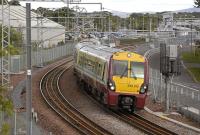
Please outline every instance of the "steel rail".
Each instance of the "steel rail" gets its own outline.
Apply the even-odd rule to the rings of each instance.
[[[41,93],[46,102],[50,105],[52,109],[58,113],[59,115],[82,133],[85,134],[99,135],[108,134],[108,135],[112,134],[103,128],[99,126],[95,123],[90,120],[82,114],[75,109],[69,102],[62,98],[60,94],[60,90],[58,87],[58,82],[60,78],[60,76],[72,66],[72,62],[68,61],[69,63],[65,67],[65,63],[63,63],[57,66],[45,74],[42,79],[40,85],[41,89]],[[69,64],[70,62],[70,66]],[[50,81],[50,85],[49,83]]]
[[[64,72],[68,71],[67,70],[63,70],[61,74],[59,74],[57,81],[58,94],[62,97],[59,98],[63,100],[62,103],[64,103],[65,102],[68,106],[69,104],[70,109],[78,114],[78,116],[81,116],[81,120],[83,117],[83,119],[87,119],[89,122],[90,123],[95,126],[95,127],[98,131],[100,128],[101,133],[104,134],[113,134],[109,132],[97,124],[94,125],[94,122],[89,119],[85,116],[72,105],[65,97],[62,93],[60,87],[59,83],[60,81],[61,76],[65,73]]]
[[[90,98],[93,102],[103,109],[109,113],[113,116],[119,119],[136,128],[148,134],[155,135],[177,135],[177,134],[156,124],[150,121],[149,121],[141,116],[135,113],[133,114],[131,114],[127,112],[118,111],[106,108],[105,107],[104,105],[103,105],[92,96],[90,95],[85,91],[84,94]]]
[[[155,135],[177,135],[177,134],[171,131],[156,124],[150,121],[135,113],[134,114],[130,114],[126,112],[120,111],[113,111],[117,116],[118,117],[123,120],[130,124],[131,125],[143,131],[148,134]]]

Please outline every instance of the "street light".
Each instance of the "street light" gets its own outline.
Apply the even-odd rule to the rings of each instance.
[[[132,17],[132,29],[134,29],[134,22],[135,20],[134,19],[136,18]]]
[[[143,14],[143,35],[144,33],[144,12]]]
[[[192,21],[191,23],[191,52],[192,50]]]
[[[193,24],[193,18],[196,16],[192,16],[191,20],[189,21],[191,25],[190,27],[191,31],[191,38],[190,36],[191,40],[191,53],[193,50],[193,27],[192,22]],[[195,45],[194,47],[194,56],[195,54]]]

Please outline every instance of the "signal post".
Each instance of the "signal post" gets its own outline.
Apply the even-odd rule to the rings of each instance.
[[[180,59],[178,51],[178,45],[168,45],[168,47],[165,43],[161,43],[160,46],[160,72],[165,78],[165,110],[168,114],[170,106],[170,102],[169,100],[170,92],[168,86],[169,79],[170,80],[172,81],[174,75],[180,75]]]

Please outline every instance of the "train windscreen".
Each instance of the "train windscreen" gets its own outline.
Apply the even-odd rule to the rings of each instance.
[[[114,60],[113,59],[112,68],[112,75],[114,76],[127,77],[128,75],[128,61]]]
[[[131,78],[144,78],[144,63],[140,62],[131,62],[130,64],[131,68],[130,75]]]

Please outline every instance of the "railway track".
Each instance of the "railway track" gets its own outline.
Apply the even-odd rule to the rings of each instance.
[[[135,113],[133,114],[128,113],[128,112],[117,110],[118,111],[110,109],[109,109],[104,106],[92,96],[86,92],[84,92],[90,99],[101,107],[106,111],[112,115],[123,121],[136,128],[150,135],[177,135],[177,134],[171,131],[156,124],[150,121]]]
[[[122,111],[113,111],[116,115],[118,117],[124,121],[125,121],[131,125],[143,131],[148,134],[155,135],[177,135],[177,134],[169,130],[158,125],[147,120],[141,116],[135,113],[134,114],[130,114],[126,112]]]
[[[113,134],[98,125],[86,117],[82,114],[72,105],[67,101],[61,93],[59,87],[59,79],[62,74],[67,70],[71,68],[73,64],[72,59],[69,59],[67,60],[46,73],[41,80],[40,85],[40,90],[43,97],[47,104],[61,117],[67,122],[69,123],[75,128],[83,134],[90,135],[111,135]]]
[[[135,113],[133,114],[127,113],[129,112],[122,111],[118,111],[109,109],[104,106],[92,96],[86,92],[84,92],[90,99],[101,107],[106,111],[112,115],[134,127],[150,135],[177,135],[177,134],[171,131],[156,124],[150,121],[149,121],[141,116]]]

